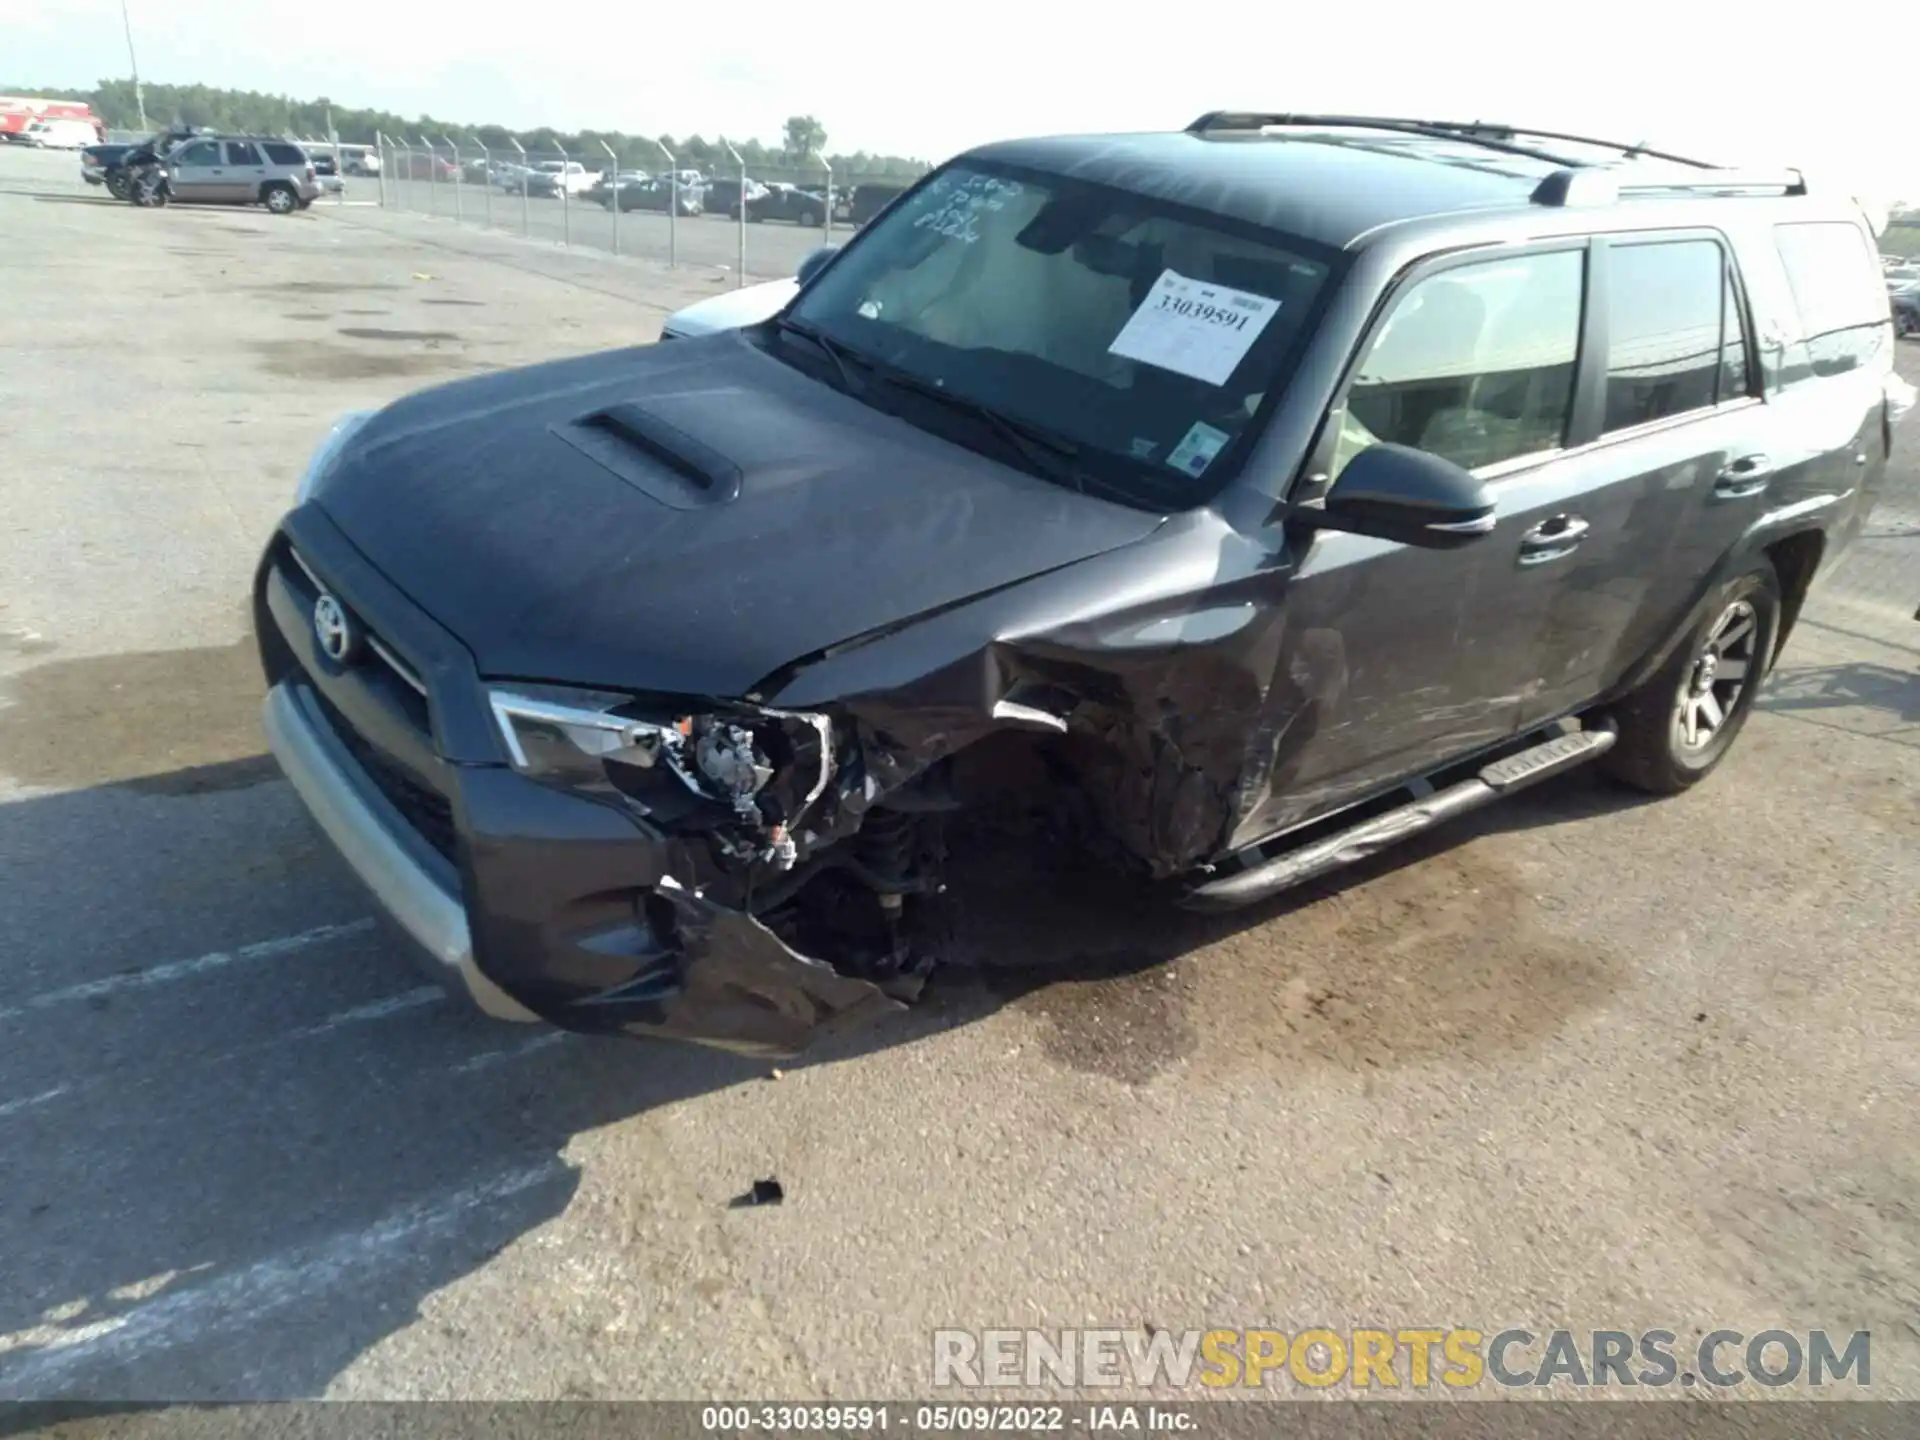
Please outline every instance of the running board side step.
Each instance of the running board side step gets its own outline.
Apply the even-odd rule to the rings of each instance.
[[[1398,842],[1596,758],[1612,746],[1618,736],[1609,723],[1601,722],[1598,727],[1565,733],[1481,767],[1477,775],[1252,867],[1210,881],[1187,892],[1180,902],[1187,909],[1216,912],[1241,908],[1321,875],[1368,858]]]

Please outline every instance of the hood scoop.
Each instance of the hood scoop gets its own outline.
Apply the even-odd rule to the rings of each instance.
[[[744,481],[741,467],[726,456],[639,405],[625,401],[596,410],[569,422],[548,427],[551,433],[634,488],[662,504],[678,510],[694,510],[728,503],[738,498]]]

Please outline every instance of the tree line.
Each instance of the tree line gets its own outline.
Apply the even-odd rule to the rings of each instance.
[[[287,96],[198,85],[146,84],[139,98],[130,79],[108,79],[87,90],[19,86],[0,92],[86,101],[112,130],[138,130],[142,100],[149,129],[176,124],[209,127],[220,131],[322,138],[332,130],[344,144],[373,144],[379,134],[392,141],[417,145],[422,138],[510,153],[516,140],[528,151],[603,158],[602,142],[613,149],[622,168],[658,169],[663,163],[662,146],[684,166],[728,172],[734,163],[721,142],[698,135],[652,137],[597,130],[562,132],[546,126],[522,131],[491,124],[456,124],[424,114],[410,119],[394,113],[339,104],[326,97],[300,101]],[[836,177],[915,178],[930,167],[919,159],[862,152],[828,154],[826,129],[811,115],[788,118],[778,141],[769,144],[757,139],[733,140],[734,148],[752,171],[817,169],[823,156]]]

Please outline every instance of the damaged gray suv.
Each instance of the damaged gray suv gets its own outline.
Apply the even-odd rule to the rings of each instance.
[[[1870,227],[1856,206],[1783,174],[1735,172],[1639,148],[1515,128],[1371,117],[1210,114],[1182,133],[1027,140],[975,149],[929,174],[762,317],[708,334],[464,380],[340,422],[314,459],[258,570],[254,596],[271,747],[321,826],[441,973],[492,1015],[779,1053],[910,1000],[939,954],[923,921],[942,885],[943,820],[1005,783],[1048,798],[1115,862],[1197,908],[1241,907],[1567,768],[1595,761],[1650,792],[1687,788],[1724,758],[1815,577],[1857,532],[1881,482],[1904,389],[1891,375],[1893,332]]]

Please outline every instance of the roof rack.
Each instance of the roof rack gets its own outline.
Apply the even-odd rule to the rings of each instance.
[[[1707,170],[1689,176],[1650,180],[1617,166],[1591,166],[1558,169],[1540,182],[1530,196],[1532,204],[1555,207],[1611,204],[1622,198],[1685,195],[1762,196],[1805,196],[1809,192],[1803,175],[1798,170],[1754,171],[1728,168]]]
[[[1797,196],[1808,194],[1804,177],[1799,171],[1755,172],[1721,167],[1707,161],[1655,149],[1643,143],[1631,144],[1574,134],[1487,122],[1457,122],[1394,117],[1266,112],[1220,111],[1206,113],[1186,128],[1186,133],[1197,135],[1289,128],[1342,128],[1369,129],[1459,141],[1499,152],[1534,159],[1558,167],[1540,182],[1531,196],[1533,203],[1548,206],[1605,204],[1627,195],[1696,194],[1769,194]],[[1696,176],[1649,179],[1615,163],[1604,164],[1562,154],[1522,141],[1555,141],[1616,152],[1621,161],[1649,158],[1701,172]]]
[[[1588,162],[1521,142],[1525,140],[1557,141],[1618,152],[1624,158],[1644,157],[1702,169],[1717,168],[1710,162],[1654,149],[1642,143],[1632,144],[1562,132],[1490,122],[1465,122],[1394,117],[1323,114],[1218,111],[1206,113],[1186,128],[1189,134],[1261,130],[1273,128],[1360,128],[1386,130],[1461,141],[1574,168]]]

